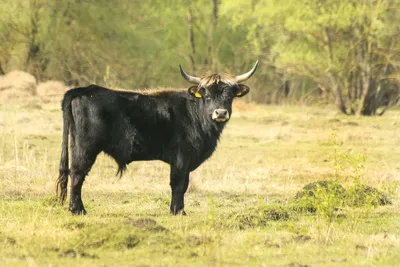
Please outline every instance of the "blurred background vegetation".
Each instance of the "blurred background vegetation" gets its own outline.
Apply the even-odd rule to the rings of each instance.
[[[58,80],[73,86],[92,83],[119,88],[187,87],[178,70],[178,63],[182,64],[187,72],[199,76],[207,72],[228,72],[240,74],[249,70],[257,59],[261,63],[257,72],[249,82],[252,92],[247,99],[254,102],[280,104],[334,104],[339,112],[361,115],[382,115],[388,107],[399,105],[400,87],[400,2],[396,0],[211,0],[204,1],[192,0],[112,0],[2,0],[0,4],[0,73],[5,74],[14,70],[22,70],[33,74],[37,81]]]

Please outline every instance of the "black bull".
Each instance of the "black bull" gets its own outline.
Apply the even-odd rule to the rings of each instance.
[[[86,214],[81,197],[82,185],[86,176],[94,163],[98,154],[102,151],[114,158],[118,165],[118,173],[122,174],[128,164],[133,161],[154,160],[160,160],[170,164],[170,183],[172,191],[172,197],[170,209],[171,213],[176,214],[180,212],[184,214],[184,195],[189,185],[189,174],[213,154],[216,148],[218,140],[226,123],[232,114],[232,104],[234,97],[240,97],[245,95],[249,92],[249,88],[240,82],[248,79],[256,71],[258,61],[249,72],[239,76],[220,75],[215,74],[199,78],[186,74],[181,67],[181,75],[188,81],[197,85],[188,88],[188,92],[164,91],[148,94],[112,90],[94,85],[83,88],[70,89],[65,95],[62,102],[63,118],[63,138],[57,192],[60,188],[60,198],[63,203],[67,194],[68,175],[71,175],[71,186],[69,210],[74,214]],[[68,155],[68,137],[70,137],[71,159],[71,165],[69,170]]]

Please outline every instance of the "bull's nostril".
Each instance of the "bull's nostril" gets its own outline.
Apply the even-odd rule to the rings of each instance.
[[[222,110],[220,114],[226,116],[227,114],[227,110]]]

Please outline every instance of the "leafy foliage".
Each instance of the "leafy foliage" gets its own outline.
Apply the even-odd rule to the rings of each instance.
[[[194,74],[201,75],[205,71],[228,71],[236,74],[245,71],[259,58],[262,62],[257,74],[250,82],[255,88],[249,98],[256,101],[279,103],[298,100],[308,103],[311,97],[327,102],[335,102],[339,111],[350,114],[366,115],[383,114],[388,106],[395,105],[399,99],[399,11],[400,6],[396,0],[289,0],[285,1],[271,0],[245,1],[218,0],[206,1],[191,0],[167,1],[154,0],[149,2],[124,0],[110,1],[81,0],[77,1],[17,0],[0,2],[0,73],[17,69],[29,71],[39,80],[58,79],[66,82],[77,81],[81,84],[96,83],[108,86],[130,88],[145,88],[159,86],[186,87],[177,70],[178,61]]]

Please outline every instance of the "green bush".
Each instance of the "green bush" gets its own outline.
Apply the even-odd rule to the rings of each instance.
[[[370,186],[364,185],[358,183],[354,186],[346,190],[340,183],[329,181],[318,181],[305,185],[302,190],[297,193],[291,207],[294,210],[302,212],[309,212],[313,213],[321,211],[332,212],[344,206],[351,207],[361,207],[370,205],[374,206],[391,204],[391,201],[387,195],[379,190]]]
[[[354,186],[355,187],[349,189],[348,192],[349,192],[348,203],[349,206],[357,207],[361,207],[367,205],[377,206],[384,205],[392,204],[391,200],[390,200],[386,194],[377,189],[370,186],[359,184],[358,184]]]
[[[320,210],[324,207],[325,209],[334,210],[343,205],[345,201],[348,197],[348,193],[346,189],[340,184],[336,182],[328,181],[318,181],[309,184],[303,187],[303,189],[296,194],[294,204],[296,205],[292,206],[299,211],[305,211],[315,213],[319,208]]]

